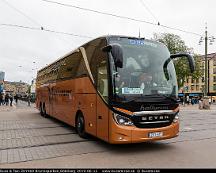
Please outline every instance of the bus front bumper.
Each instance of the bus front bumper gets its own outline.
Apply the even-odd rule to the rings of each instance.
[[[113,122],[111,126],[111,132],[109,138],[109,142],[113,144],[133,143],[138,143],[150,141],[162,140],[172,138],[178,136],[179,132],[179,122],[172,123],[171,125],[165,127],[155,128],[138,128],[134,126],[123,126],[119,125],[114,122]]]

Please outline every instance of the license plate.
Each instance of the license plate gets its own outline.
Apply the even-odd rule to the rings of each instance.
[[[163,132],[151,132],[148,134],[149,138],[160,137],[164,136],[163,135]]]

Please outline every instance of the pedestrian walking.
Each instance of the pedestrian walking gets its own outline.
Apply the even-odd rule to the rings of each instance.
[[[183,96],[183,103],[182,101],[183,106],[185,106],[185,102],[186,102],[185,96]]]
[[[186,96],[186,101],[189,106],[189,104],[190,102],[189,97],[190,96]]]
[[[29,93],[27,98],[28,100],[27,99],[28,102],[28,106],[30,106],[30,103],[31,97]]]
[[[1,92],[0,95],[0,107],[3,103],[3,96]]]
[[[8,92],[5,96],[5,103],[7,107],[9,103],[9,97]]]
[[[199,109],[203,109],[203,100],[201,98],[199,101]]]
[[[9,96],[10,104],[10,106],[12,106],[13,100],[13,95],[11,93]]]
[[[194,105],[195,103],[193,96],[191,99],[191,104]]]
[[[211,105],[211,98],[209,98],[209,105]]]
[[[6,94],[2,93],[2,98],[3,96],[2,101],[2,105],[5,105],[5,95]]]
[[[17,93],[14,97],[16,105],[18,102],[18,97]]]

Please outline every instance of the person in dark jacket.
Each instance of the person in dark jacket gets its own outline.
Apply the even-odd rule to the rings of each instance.
[[[0,106],[3,105],[3,96],[1,92],[0,95]]]
[[[9,96],[10,102],[10,106],[12,106],[13,100],[13,95],[11,93]]]
[[[18,96],[17,93],[14,97],[16,104],[18,103]]]
[[[6,107],[9,103],[9,97],[8,92],[5,96],[5,101]]]

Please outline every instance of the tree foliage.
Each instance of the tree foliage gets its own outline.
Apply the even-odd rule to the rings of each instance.
[[[198,55],[194,55],[195,65],[195,70],[193,74],[190,73],[190,71],[187,59],[186,58],[182,58],[176,59],[174,61],[177,77],[178,86],[181,87],[183,86],[186,80],[187,79],[191,76],[193,79],[197,79],[201,77],[203,74],[201,69],[200,68],[201,63],[201,59]],[[167,46],[171,54],[174,54],[182,52],[189,52],[191,53],[193,49],[187,47],[185,43],[180,37],[180,36],[168,33],[164,33],[162,34],[154,34],[154,39],[160,42],[161,42]]]

